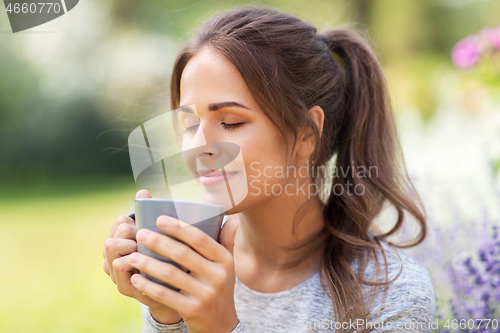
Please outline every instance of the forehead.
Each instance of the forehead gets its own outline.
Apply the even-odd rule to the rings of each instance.
[[[223,56],[208,48],[204,48],[188,61],[181,76],[180,89],[181,105],[203,103],[219,102],[223,100],[235,100],[255,105],[252,96],[239,72],[233,64]]]

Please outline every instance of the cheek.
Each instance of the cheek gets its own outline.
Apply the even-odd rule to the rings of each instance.
[[[264,180],[268,183],[273,183],[279,180],[279,174],[276,176],[277,171],[285,169],[285,162],[283,154],[285,148],[276,140],[268,140],[264,137],[260,137],[252,142],[247,144],[241,148],[243,155],[247,176],[249,182],[256,179],[260,179],[259,183],[263,183]]]

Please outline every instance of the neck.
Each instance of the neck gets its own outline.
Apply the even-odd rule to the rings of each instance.
[[[306,195],[296,196],[280,195],[282,196],[271,196],[259,204],[239,214],[240,225],[235,238],[235,251],[245,264],[251,266],[244,269],[276,276],[301,271],[319,271],[320,256],[321,252],[319,248],[305,260],[292,267],[287,267],[287,265],[303,255],[305,248],[298,247],[320,233],[323,228],[323,204],[316,195],[308,199]]]

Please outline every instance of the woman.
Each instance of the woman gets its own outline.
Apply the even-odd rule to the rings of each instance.
[[[144,230],[137,234],[134,220],[124,216],[117,218],[105,246],[105,269],[122,294],[135,298],[143,304],[144,332],[253,332],[382,331],[429,332],[435,313],[434,291],[427,271],[385,238],[403,230],[405,212],[413,217],[421,232],[411,241],[397,247],[411,247],[425,238],[426,222],[423,208],[402,163],[394,121],[381,67],[366,43],[352,31],[337,28],[318,35],[315,28],[292,16],[267,8],[242,7],[227,11],[208,21],[180,52],[174,66],[171,83],[172,111],[182,105],[196,105],[200,124],[186,125],[185,138],[203,131],[210,141],[233,142],[239,145],[245,160],[249,195],[226,214],[239,217],[224,223],[219,244],[196,228],[180,228],[178,220],[162,216],[157,221],[160,229],[185,242],[188,246],[162,235]],[[388,232],[379,231],[373,222],[387,202],[394,207],[398,215],[396,222]],[[138,254],[136,241],[177,262],[191,271],[188,275],[175,267]],[[176,292],[137,275],[138,270],[144,271],[180,289]],[[296,170],[307,168],[307,173],[275,172],[291,166]],[[149,193],[142,189],[136,197],[148,197]],[[324,167],[333,159],[333,171]],[[202,152],[199,158],[210,156],[212,152]]]

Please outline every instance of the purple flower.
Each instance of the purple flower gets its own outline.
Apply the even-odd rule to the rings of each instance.
[[[498,28],[491,28],[487,27],[483,28],[480,32],[481,37],[489,44],[495,48],[499,50],[500,50],[500,26],[496,27]]]
[[[477,318],[498,318],[500,314],[500,308],[497,303],[500,299],[500,289],[496,287],[498,282],[500,282],[500,262],[499,258],[500,252],[500,242],[497,241],[498,235],[498,226],[494,225],[492,234],[489,236],[485,233],[478,249],[478,258],[474,258],[470,255],[464,260],[457,267],[449,266],[448,270],[451,274],[451,280],[455,296],[450,299],[451,310],[454,318],[459,320],[463,319],[467,320]],[[461,329],[460,332],[500,332],[497,328],[489,328],[481,327],[476,330],[470,330],[469,328]]]
[[[453,48],[451,53],[452,60],[456,67],[463,68],[468,68],[474,65],[478,61],[481,56],[480,46],[479,41],[477,36],[472,35],[463,39],[456,44]]]

